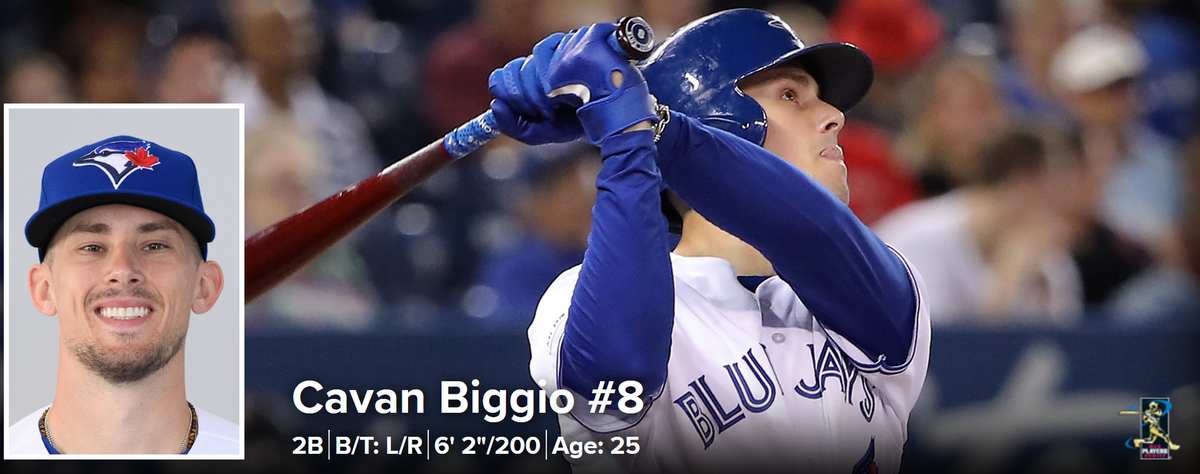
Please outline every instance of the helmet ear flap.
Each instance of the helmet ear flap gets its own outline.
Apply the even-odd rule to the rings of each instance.
[[[760,146],[764,145],[768,121],[765,112],[756,100],[738,90],[738,98],[727,101],[726,110],[699,119],[703,124],[729,132]]]

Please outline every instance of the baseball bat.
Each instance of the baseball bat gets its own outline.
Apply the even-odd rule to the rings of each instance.
[[[249,237],[245,242],[245,303],[251,302],[307,264],[386,207],[393,203],[447,164],[472,152],[500,134],[493,113],[488,110],[432,143],[389,166],[377,174],[351,185],[339,192]],[[645,59],[653,48],[653,33],[647,23],[639,17],[626,17],[621,20],[615,33],[609,39],[610,45],[635,60]]]

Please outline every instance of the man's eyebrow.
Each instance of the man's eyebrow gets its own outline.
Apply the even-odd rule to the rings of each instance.
[[[788,69],[784,77],[792,80],[802,87],[811,84],[817,91],[818,97],[820,94],[820,84],[816,82],[815,78],[808,71],[801,69]]]
[[[111,233],[111,229],[107,224],[101,223],[79,223],[68,232],[68,235],[72,234],[83,233],[98,234],[107,235]]]
[[[175,222],[168,220],[159,220],[141,224],[137,228],[137,233],[147,233],[165,230],[178,232],[182,232],[180,226]],[[107,235],[111,234],[111,227],[105,223],[88,223],[80,223],[69,230],[68,234],[96,234]]]
[[[141,224],[137,229],[138,233],[147,233],[164,230],[170,230],[178,233],[182,233],[182,231],[177,223],[169,220],[159,220]]]
[[[746,87],[751,87],[783,80],[789,80],[794,81],[797,85],[804,86],[810,83],[819,87],[811,73],[798,66],[784,64],[749,76],[741,81],[739,85]]]
[[[796,69],[788,68],[783,75],[783,77],[794,80],[802,84],[815,81],[811,74],[801,69]]]

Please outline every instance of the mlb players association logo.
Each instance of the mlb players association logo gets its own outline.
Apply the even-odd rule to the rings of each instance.
[[[1171,460],[1171,452],[1181,447],[1171,441],[1169,435],[1169,418],[1172,405],[1167,398],[1141,398],[1140,403],[1130,406],[1118,413],[1125,415],[1139,415],[1141,420],[1139,437],[1129,438],[1126,443],[1127,448],[1139,450],[1139,459],[1148,460]]]
[[[150,170],[159,163],[158,158],[150,154],[150,144],[144,140],[109,141],[96,147],[91,151],[74,162],[74,166],[78,167],[87,166],[94,166],[99,168],[107,174],[116,190],[126,177],[139,170]]]

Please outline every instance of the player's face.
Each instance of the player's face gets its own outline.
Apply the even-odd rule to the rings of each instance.
[[[192,310],[206,311],[215,300],[212,290],[219,294],[219,267],[214,262],[202,262],[197,254],[195,240],[187,230],[171,218],[143,208],[123,205],[105,205],[83,211],[68,219],[57,232],[45,262],[34,266],[30,274],[31,294],[40,311],[48,315],[58,314],[62,347],[70,351],[60,353],[60,357],[73,356],[86,368],[114,383],[137,381],[165,366],[182,347]]]
[[[849,201],[849,191],[846,179],[847,173],[842,150],[838,145],[837,138],[845,119],[841,111],[818,98],[818,86],[813,77],[799,67],[784,65],[760,72],[742,81],[741,89],[760,104],[766,113],[768,125],[764,148],[778,155],[809,175],[844,202]]]

